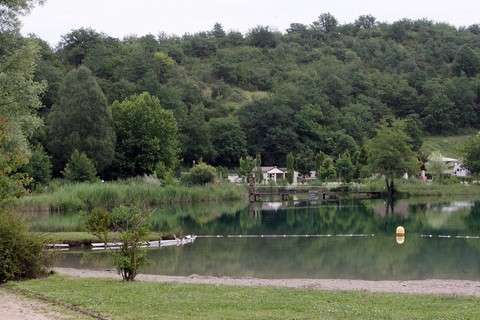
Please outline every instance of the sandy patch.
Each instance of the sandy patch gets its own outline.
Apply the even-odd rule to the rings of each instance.
[[[87,319],[84,317],[74,315],[69,312],[60,311],[60,310],[52,305],[10,293],[3,289],[0,289],[0,319],[11,320],[57,320],[80,319]]]
[[[375,281],[353,280],[331,279],[269,279],[247,278],[217,277],[202,276],[194,275],[187,277],[152,275],[141,274],[137,277],[137,281],[168,283],[197,284],[243,286],[262,287],[278,287],[322,290],[333,291],[357,291],[391,293],[420,294],[473,296],[480,297],[480,282],[474,281],[452,280],[430,280],[408,281]],[[120,277],[115,271],[102,271],[86,270],[66,268],[55,268],[56,272],[61,275],[84,278],[103,278],[120,279]]]

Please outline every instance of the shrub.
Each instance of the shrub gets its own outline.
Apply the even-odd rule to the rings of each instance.
[[[85,153],[81,153],[75,150],[72,155],[63,172],[65,178],[70,181],[75,182],[83,182],[87,181],[92,182],[96,180],[96,171],[95,166],[91,160],[87,157]]]
[[[88,214],[87,218],[86,227],[88,231],[95,236],[101,241],[106,244],[108,242],[108,238],[109,232],[111,228],[111,220],[110,213],[106,209],[100,208],[95,208]]]
[[[203,185],[214,182],[216,178],[216,170],[214,167],[202,162],[191,168],[188,174],[184,175],[182,179],[184,183],[194,185]]]
[[[49,183],[51,179],[52,173],[52,165],[51,160],[47,153],[43,149],[42,147],[37,147],[33,150],[31,158],[29,162],[23,169],[26,174],[33,179],[32,185],[34,188],[40,185],[45,185]]]
[[[112,223],[113,231],[119,232],[122,243],[121,249],[115,255],[115,263],[118,271],[125,281],[133,281],[138,273],[138,269],[146,262],[146,253],[144,249],[141,249],[142,243],[146,242],[149,231],[149,226],[150,214],[135,208],[121,206],[112,211]]]
[[[176,183],[175,182],[174,173],[172,169],[167,167],[164,162],[160,161],[161,162],[158,162],[155,168],[155,174],[159,180],[160,179],[164,184],[168,185],[172,185]]]
[[[47,256],[43,250],[43,241],[39,238],[29,233],[23,222],[16,216],[8,212],[0,212],[0,284],[12,280],[17,280],[34,278],[47,274],[46,268],[48,263]]]

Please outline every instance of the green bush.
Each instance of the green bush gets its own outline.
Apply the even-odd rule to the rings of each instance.
[[[29,177],[33,179],[31,184],[33,188],[35,188],[41,185],[45,185],[49,183],[51,179],[52,173],[52,166],[51,159],[42,147],[36,147],[33,151],[29,163],[25,165],[22,171],[26,173]]]
[[[72,182],[85,182],[87,181],[92,182],[96,180],[96,171],[95,166],[91,160],[87,157],[85,153],[81,153],[75,150],[72,155],[63,172],[65,178]]]
[[[146,254],[145,250],[141,248],[143,242],[145,242],[149,233],[150,221],[150,215],[148,212],[142,211],[136,208],[122,206],[117,208],[112,211],[112,225],[113,231],[120,233],[120,238],[122,245],[119,251],[115,253],[115,261],[118,272],[120,273],[125,281],[133,281],[138,273],[138,269],[146,262]]]
[[[86,227],[89,232],[95,236],[101,241],[106,244],[108,241],[108,236],[111,229],[111,218],[110,214],[106,209],[100,208],[94,208],[87,216]]]
[[[0,283],[4,283],[11,280],[17,280],[35,278],[46,274],[48,261],[47,256],[43,249],[43,241],[39,238],[29,233],[23,221],[13,214],[8,212],[0,212]]]
[[[217,172],[215,168],[205,163],[202,162],[190,169],[189,173],[183,176],[182,179],[183,182],[190,185],[204,185],[209,183],[213,183],[215,181]]]

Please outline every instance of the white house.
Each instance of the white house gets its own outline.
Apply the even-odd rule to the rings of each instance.
[[[466,177],[470,176],[470,174],[469,170],[465,168],[461,160],[453,158],[445,157],[442,156],[438,158],[440,159],[434,159],[430,158],[430,161],[441,161],[444,165],[445,167],[444,174],[459,177]]]
[[[460,160],[452,158],[444,157],[442,157],[442,161],[446,166],[445,174],[448,174],[453,176],[462,177],[466,177],[470,175],[470,172],[464,167],[462,162]]]
[[[287,179],[287,170],[284,168],[279,168],[275,166],[271,167],[261,167],[263,182],[265,183],[269,183],[271,182],[276,183]],[[293,184],[297,184],[298,176],[298,172],[294,170]]]
[[[467,168],[464,167],[462,163],[458,162],[460,163],[455,163],[453,169],[453,175],[457,176],[458,177],[469,177],[471,173],[470,172]]]

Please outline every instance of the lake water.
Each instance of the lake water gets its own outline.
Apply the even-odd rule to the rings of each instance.
[[[158,210],[154,217],[153,228],[158,231],[174,230],[178,235],[193,234],[215,238],[199,238],[191,245],[148,250],[149,263],[141,272],[156,274],[189,276],[193,274],[219,276],[274,278],[331,278],[377,280],[463,279],[468,280],[480,280],[480,201],[469,199],[446,200],[438,199],[411,199],[397,201],[393,206],[380,200],[317,204],[301,202],[291,203],[264,203],[244,208],[238,205],[224,205],[217,208],[193,209],[184,208],[172,211]],[[60,253],[57,266],[100,269],[112,268],[112,258],[104,252],[80,250]],[[397,244],[395,236],[395,228],[400,225],[404,226],[407,232],[404,244]]]

